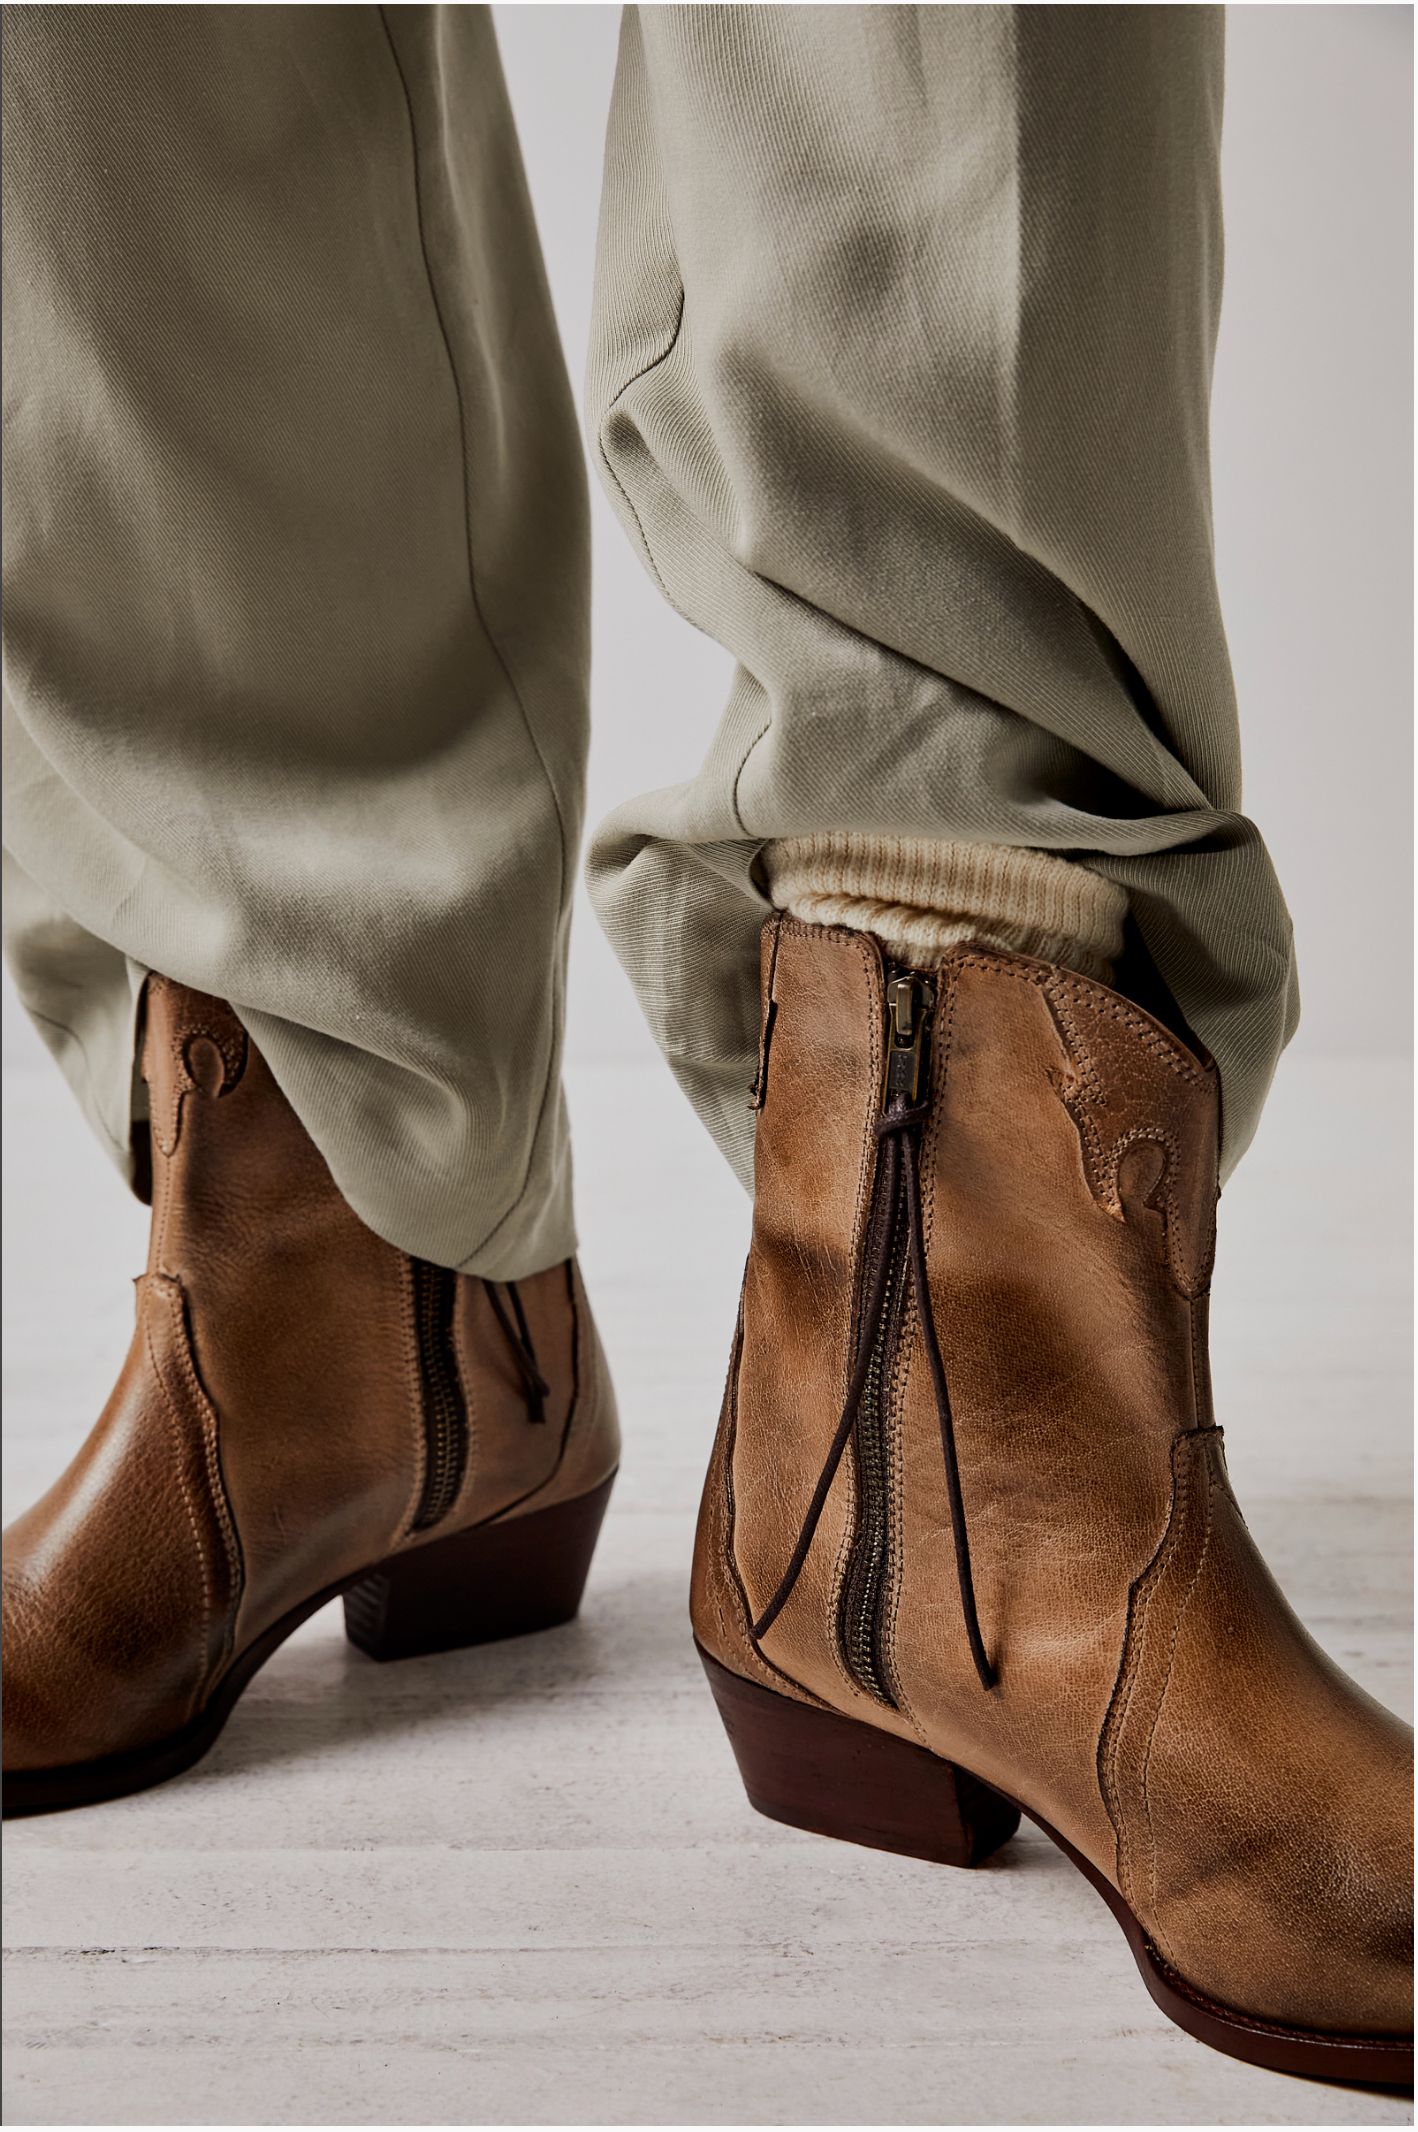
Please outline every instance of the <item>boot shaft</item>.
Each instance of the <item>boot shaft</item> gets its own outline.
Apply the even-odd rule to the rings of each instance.
[[[620,1444],[613,1391],[575,1262],[497,1285],[410,1257],[360,1222],[236,1014],[226,1004],[156,975],[147,980],[144,1061],[152,1112],[153,1224],[133,1343],[114,1393],[75,1462],[6,1535],[7,1635],[21,1653],[11,1672],[12,1766],[67,1766],[140,1749],[194,1722],[245,1655],[310,1601],[431,1542],[449,1542],[490,1520],[596,1501],[591,1541]]]
[[[912,1738],[943,1723],[980,1776],[1014,1766],[1022,1735],[1046,1728],[1098,1740],[1126,1633],[1129,1588],[1155,1554],[1170,1515],[1173,1441],[1212,1425],[1204,1320],[1214,1239],[1218,1098],[1215,1068],[1108,988],[1024,957],[960,947],[915,984],[920,1217],[932,1315],[947,1384],[963,1516],[953,1517],[939,1408],[901,1208],[891,1239],[880,1236],[890,972],[871,937],[774,919],[765,930],[755,1220],[726,1420],[700,1542],[695,1608],[701,1641],[733,1668],[761,1679],[763,1662],[797,1689]],[[886,1255],[886,1296],[851,1438],[796,1581],[769,1628],[751,1635],[784,1578],[861,1354],[869,1284]],[[986,1692],[970,1649],[956,1549],[962,1518],[981,1638],[999,1685]],[[1113,1841],[1095,1779],[1078,1778],[1076,1826],[1093,1851]]]

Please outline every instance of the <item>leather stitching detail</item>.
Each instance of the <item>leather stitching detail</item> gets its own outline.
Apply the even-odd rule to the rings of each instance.
[[[1100,1019],[1111,1021],[1128,1030],[1150,1054],[1166,1065],[1179,1078],[1194,1085],[1204,1085],[1211,1075],[1196,1062],[1181,1055],[1161,1032],[1119,1000],[1100,990],[1095,991],[1084,978],[1054,976],[1046,987],[1051,993],[1076,999],[1088,998],[1093,1009]]]
[[[1043,963],[1031,967],[1027,958],[1011,957],[990,950],[968,949],[947,952],[941,967],[973,968],[1056,995],[1087,1000],[1100,1018],[1111,1020],[1124,1027],[1180,1078],[1199,1085],[1209,1081],[1215,1069],[1201,1067],[1180,1045],[1117,995],[1079,975]]]
[[[1193,1420],[1198,1429],[1215,1426],[1209,1362],[1209,1331],[1207,1305],[1208,1289],[1204,1288],[1190,1300],[1189,1309]]]
[[[153,1378],[159,1389],[175,1453],[175,1471],[192,1537],[201,1586],[201,1662],[186,1707],[186,1716],[189,1720],[200,1705],[203,1690],[211,1673],[211,1633],[215,1602],[210,1568],[191,1491],[184,1468],[186,1463],[183,1418],[176,1409],[152,1335],[151,1327],[145,1327],[145,1342]],[[170,1318],[176,1317],[171,1296],[158,1288],[157,1293]]]
[[[1148,1781],[1151,1757],[1175,1664],[1182,1623],[1208,1559],[1214,1512],[1215,1475],[1208,1470],[1204,1526],[1196,1567],[1175,1616],[1170,1642],[1166,1669],[1141,1760],[1140,1778],[1148,1831],[1150,1911],[1152,1930],[1173,1962],[1176,1958],[1161,1922],[1158,1907],[1156,1830]],[[1207,1458],[1206,1447],[1198,1447],[1200,1457]]]
[[[1115,1830],[1118,1887],[1131,1903],[1132,1875],[1123,1802],[1120,1796],[1118,1770],[1129,1712],[1140,1672],[1151,1603],[1180,1541],[1190,1490],[1190,1462],[1177,1466],[1181,1443],[1173,1446],[1173,1492],[1166,1528],[1153,1559],[1130,1591],[1122,1657],[1117,1681],[1100,1739],[1099,1774],[1104,1803]]]
[[[1093,1151],[1101,1167],[1102,1153],[1093,1121],[1073,1106],[1088,1103],[1103,1105],[1106,1101],[1106,1093],[1094,1059],[1082,1036],[1063,990],[1046,983],[1040,987],[1051,1008],[1055,1022],[1064,1038],[1071,1064],[1078,1078],[1076,1087],[1067,1092],[1060,1091],[1077,1124],[1090,1132]]]
[[[1100,1168],[1101,1197],[1107,1211],[1120,1221],[1127,1220],[1118,1178],[1123,1157],[1132,1146],[1151,1144],[1162,1147],[1167,1157],[1161,1177],[1149,1193],[1145,1204],[1161,1216],[1170,1278],[1180,1294],[1189,1299],[1197,1292],[1197,1282],[1189,1278],[1178,1251],[1177,1234],[1183,1222],[1174,1192],[1183,1156],[1176,1135],[1165,1126],[1139,1125],[1118,1136],[1105,1158],[1092,1120],[1078,1119],[1079,1127],[1091,1134]],[[1067,1093],[1063,1098],[1072,1115],[1076,1115]],[[1202,1265],[1208,1265],[1208,1254],[1203,1254]],[[1203,1287],[1209,1276],[1202,1276]]]
[[[1075,1079],[1072,1083],[1055,1082],[1056,1090],[1079,1135],[1087,1181],[1095,1199],[1115,1221],[1127,1221],[1119,1186],[1121,1160],[1130,1147],[1150,1142],[1164,1148],[1166,1160],[1161,1178],[1148,1195],[1146,1205],[1161,1215],[1167,1265],[1172,1284],[1189,1300],[1209,1285],[1215,1238],[1215,1208],[1197,1256],[1197,1274],[1189,1273],[1180,1248],[1180,1235],[1187,1225],[1176,1194],[1184,1160],[1177,1134],[1163,1123],[1147,1123],[1127,1129],[1106,1146],[1088,1106],[1106,1104],[1107,1093],[1090,1050],[1068,1003],[1068,995],[1082,996],[1078,986],[1051,978],[1040,985],[1069,1055]],[[1174,1071],[1194,1084],[1205,1084],[1207,1076],[1199,1071],[1184,1073],[1179,1062],[1167,1059]],[[1106,1016],[1139,1033],[1135,1018],[1109,1008]],[[1154,1056],[1167,1057],[1158,1044],[1146,1046]]]
[[[232,1653],[240,1601],[244,1584],[244,1562],[221,1471],[218,1417],[199,1380],[191,1352],[185,1297],[180,1293],[164,1297],[174,1321],[176,1354],[186,1389],[199,1416],[204,1464],[210,1499],[226,1559],[231,1590],[226,1623],[223,1634],[218,1669],[224,1668]]]
[[[144,1061],[150,1094],[150,1123],[155,1145],[166,1158],[172,1159],[180,1140],[185,1099],[201,1090],[190,1064],[191,1045],[200,1039],[210,1042],[221,1057],[223,1073],[217,1097],[218,1101],[232,1092],[244,1076],[249,1050],[247,1033],[233,1012],[219,1008],[217,1013],[184,1020],[163,1047],[168,1055],[172,1079],[160,1117],[154,1084],[157,1075]],[[178,989],[155,977],[147,981],[163,990]]]
[[[1159,1599],[1176,1558],[1185,1546],[1198,1544],[1194,1514],[1198,1460],[1210,1461],[1210,1447],[1220,1441],[1220,1431],[1211,1427],[1185,1432],[1172,1445],[1173,1494],[1163,1535],[1153,1558],[1130,1588],[1122,1653],[1114,1689],[1099,1739],[1097,1762],[1100,1791],[1116,1836],[1116,1878],[1119,1891],[1139,1915],[1131,1818],[1123,1790],[1123,1757],[1131,1760],[1148,1820],[1149,1886],[1155,1888],[1155,1848],[1145,1782],[1148,1762],[1174,1662],[1182,1619],[1206,1559],[1212,1523],[1213,1478],[1209,1486],[1196,1566],[1179,1601],[1165,1603]],[[1159,1602],[1172,1622],[1166,1669],[1148,1719],[1136,1704],[1148,1654],[1155,1647],[1154,1612]],[[1135,1719],[1147,1725],[1147,1738],[1136,1758],[1128,1750]]]

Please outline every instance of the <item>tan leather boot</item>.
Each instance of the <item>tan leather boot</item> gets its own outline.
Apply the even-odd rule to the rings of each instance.
[[[207,1750],[254,1672],[304,1618],[342,1591],[349,1637],[376,1659],[449,1648],[551,1626],[575,1614],[618,1459],[619,1433],[609,1374],[574,1261],[510,1285],[461,1276],[397,1251],[359,1222],[235,1014],[222,1003],[155,976],[148,981],[144,1070],[151,1094],[154,1194],[149,1266],[138,1287],[135,1341],[101,1420],[64,1476],[4,1537],[5,1807],[8,1814],[51,1810],[135,1791],[185,1769]]]
[[[1218,1085],[1213,1067],[1117,993],[1041,962],[966,946],[924,975],[886,970],[874,940],[775,917],[765,930],[755,1222],[725,1405],[701,1512],[692,1601],[695,1632],[753,1804],[778,1819],[866,1844],[961,1865],[979,1861],[1029,1813],[1080,1867],[1118,1915],[1152,1996],[1180,2026],[1230,2054],[1284,2070],[1374,2082],[1411,2082],[1411,1732],[1345,1677],[1306,1634],[1257,1555],[1230,1489],[1209,1393],[1206,1317],[1217,1192]]]

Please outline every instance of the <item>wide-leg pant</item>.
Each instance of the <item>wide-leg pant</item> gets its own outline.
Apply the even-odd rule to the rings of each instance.
[[[7,951],[22,995],[116,1160],[130,1162],[135,1011],[149,967],[232,1000],[362,1218],[403,1249],[476,1273],[517,1278],[573,1248],[569,1154],[559,1075],[569,903],[581,832],[588,648],[588,522],[579,443],[489,16],[481,7],[17,7],[7,9],[5,105]],[[748,1182],[764,841],[832,829],[995,842],[1079,855],[1129,891],[1124,985],[1165,986],[1221,1067],[1227,1166],[1243,1151],[1297,1011],[1290,924],[1259,834],[1241,814],[1237,720],[1211,554],[1207,403],[1221,282],[1222,11],[1205,7],[702,7],[627,9],[609,133],[587,408],[594,459],[629,534],[671,602],[735,653],[738,674],[711,753],[691,783],[627,802],[596,833],[589,865],[597,908],[688,1096]]]

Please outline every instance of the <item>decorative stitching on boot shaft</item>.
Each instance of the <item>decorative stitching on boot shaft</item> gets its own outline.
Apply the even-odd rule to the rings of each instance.
[[[1119,1673],[1099,1737],[1097,1761],[1100,1790],[1117,1839],[1116,1872],[1118,1889],[1150,1932],[1155,1932],[1155,1846],[1147,1788],[1148,1765],[1174,1662],[1182,1618],[1204,1564],[1209,1544],[1211,1492],[1210,1449],[1222,1433],[1211,1427],[1187,1432],[1174,1440],[1171,1452],[1173,1493],[1166,1526],[1152,1561],[1130,1587]],[[1147,1828],[1149,1900],[1139,1899],[1136,1824],[1139,1815]],[[1194,1554],[1182,1593],[1168,1597],[1168,1578],[1179,1557]],[[1157,1639],[1152,1635],[1154,1611],[1159,1608],[1171,1626],[1160,1631],[1166,1639],[1166,1656],[1157,1679]],[[1201,1481],[1206,1480],[1206,1513],[1198,1533],[1194,1506]]]
[[[167,1323],[167,1340],[159,1346],[151,1318],[144,1328],[144,1341],[154,1382],[158,1388],[175,1458],[175,1473],[193,1543],[201,1586],[201,1660],[188,1704],[189,1717],[199,1708],[208,1686],[218,1678],[231,1656],[244,1575],[241,1548],[227,1499],[220,1464],[217,1417],[201,1385],[190,1352],[186,1299],[180,1283],[170,1276],[155,1274],[145,1277],[144,1289]],[[198,1479],[214,1532],[205,1531],[193,1485]],[[213,1545],[214,1538],[225,1567],[225,1591],[218,1587]],[[177,1369],[177,1387],[169,1380],[170,1367]],[[188,1472],[195,1459],[196,1473]]]
[[[142,1072],[148,1084],[153,1140],[164,1157],[174,1156],[180,1139],[184,1101],[190,1094],[203,1093],[217,1100],[231,1093],[243,1078],[248,1054],[248,1033],[230,1007],[221,1001],[190,990],[154,973],[147,980],[150,991],[168,993],[187,1010],[167,1044],[160,1046],[154,1030],[154,1018],[150,1013]],[[198,1040],[212,1044],[219,1056],[222,1071],[219,1085],[210,1089],[193,1069],[191,1051]]]

